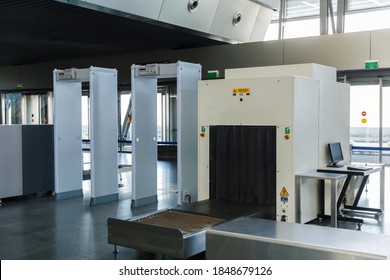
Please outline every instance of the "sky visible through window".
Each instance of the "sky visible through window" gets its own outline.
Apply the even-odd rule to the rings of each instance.
[[[390,29],[390,23],[390,0],[350,0],[348,3],[348,11],[345,20],[345,33],[376,30],[383,29]],[[314,0],[300,1],[296,0],[288,0],[286,15],[287,21],[285,24],[284,35],[284,39],[314,36],[320,36],[319,13],[320,0]],[[278,40],[279,25],[277,21],[273,21],[270,25],[264,40]],[[337,1],[332,1],[334,14],[336,13],[337,7]],[[336,17],[334,22],[337,22]]]

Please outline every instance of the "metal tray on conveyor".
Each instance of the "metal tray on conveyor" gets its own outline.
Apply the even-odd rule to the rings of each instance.
[[[113,218],[108,218],[108,243],[110,244],[122,246],[172,257],[177,258],[186,259],[199,253],[205,251],[205,235],[206,229],[224,221],[224,219],[202,215],[173,210],[163,210],[130,220],[121,220]]]

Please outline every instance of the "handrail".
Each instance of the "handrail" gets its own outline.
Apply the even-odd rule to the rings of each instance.
[[[160,145],[177,145],[177,142],[171,142],[157,141],[157,144]],[[132,144],[132,141],[128,140],[118,140],[118,143]],[[82,142],[86,144],[91,142],[91,140],[89,139],[82,139]]]
[[[352,146],[352,150],[360,150],[377,151],[390,151],[390,147],[377,147],[361,146]]]

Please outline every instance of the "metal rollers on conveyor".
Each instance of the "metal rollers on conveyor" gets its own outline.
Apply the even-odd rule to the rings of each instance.
[[[136,221],[140,223],[159,226],[178,229],[185,233],[189,233],[201,230],[216,224],[224,221],[224,219],[217,218],[201,215],[194,214],[175,211],[167,211],[148,216]]]

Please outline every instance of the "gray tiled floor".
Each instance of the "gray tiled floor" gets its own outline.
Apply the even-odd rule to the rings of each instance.
[[[120,248],[120,253],[116,255],[112,254],[113,246],[107,243],[107,218],[114,217],[125,219],[159,209],[176,207],[176,162],[158,161],[158,203],[148,206],[131,209],[131,196],[129,184],[131,180],[131,172],[123,173],[123,187],[119,188],[120,201],[91,206],[89,204],[89,186],[86,180],[84,187],[84,197],[57,201],[50,196],[35,196],[4,200],[0,210],[0,259],[60,259],[91,260],[132,259],[163,259],[163,256],[138,251],[127,248]],[[390,234],[390,218],[384,214],[378,219],[366,218],[361,230]],[[376,183],[374,178],[368,187],[368,191],[363,194],[362,203],[375,207],[378,202],[376,188],[372,186]],[[339,226],[353,229],[354,225],[339,222]],[[203,258],[202,254],[196,258]],[[387,195],[389,198],[390,190]]]
[[[158,259],[163,257],[126,248],[121,248],[120,253],[116,256],[112,254],[113,246],[107,243],[107,220],[110,216],[125,219],[160,209],[176,207],[176,162],[162,161],[158,163],[158,204],[131,209],[131,202],[129,182],[131,182],[131,172],[122,174],[124,187],[119,188],[119,201],[97,205],[89,206],[89,181],[84,182],[84,197],[64,200],[56,200],[51,196],[34,196],[10,199],[4,199],[0,211],[0,259],[70,259],[81,260],[85,259],[96,260],[102,259],[106,260],[115,259]]]

